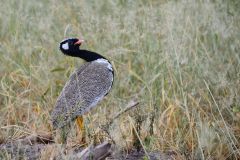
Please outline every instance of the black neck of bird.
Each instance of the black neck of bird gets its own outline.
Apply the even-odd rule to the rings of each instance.
[[[79,50],[76,50],[70,53],[67,53],[67,55],[74,57],[78,57],[83,59],[88,62],[90,62],[101,58],[106,59],[106,58],[97,53],[86,50],[82,50],[78,49]]]

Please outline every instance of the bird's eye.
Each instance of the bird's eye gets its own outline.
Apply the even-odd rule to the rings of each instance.
[[[75,42],[73,40],[69,40],[71,41],[68,41],[69,45],[74,45]]]

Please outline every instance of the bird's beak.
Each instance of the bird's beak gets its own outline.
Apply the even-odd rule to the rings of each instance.
[[[78,41],[73,44],[75,45],[80,45],[85,41],[80,39]]]

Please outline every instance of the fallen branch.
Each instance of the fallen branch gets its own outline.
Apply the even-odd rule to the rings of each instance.
[[[69,157],[68,158],[72,159],[76,159],[87,160],[91,159],[95,160],[104,159],[111,154],[111,144],[105,141],[105,142],[102,143],[94,147],[95,146],[91,145],[83,150],[79,153],[73,154]]]
[[[113,123],[114,120],[118,118],[123,114],[131,109],[135,107],[140,103],[138,102],[136,102],[132,100],[133,101],[130,101],[127,106],[127,108],[126,106],[123,110],[119,112],[114,116],[110,122],[111,123]]]
[[[119,112],[111,119],[105,124],[100,126],[99,128],[101,128],[106,134],[107,132],[107,134],[111,140],[115,143],[108,130],[109,130],[110,125],[111,126],[115,119],[119,118],[119,117],[128,111],[132,109],[138,105],[139,103],[140,102],[136,102],[132,100],[132,102],[131,100],[128,104],[123,110]]]
[[[18,143],[31,145],[36,144],[46,144],[53,143],[54,141],[52,135],[48,134],[44,134],[46,135],[31,135],[26,137],[22,139],[20,139],[16,141]]]

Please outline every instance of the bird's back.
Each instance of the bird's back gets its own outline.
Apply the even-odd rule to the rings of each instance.
[[[52,113],[52,119],[54,128],[58,128],[62,127],[68,123],[72,120],[76,118],[76,116],[81,115],[87,112],[92,108],[108,93],[111,88],[113,81],[113,71],[111,66],[109,62],[105,59],[96,60],[91,62],[86,63],[83,65],[73,73],[68,81],[65,85],[57,100],[56,105]]]

